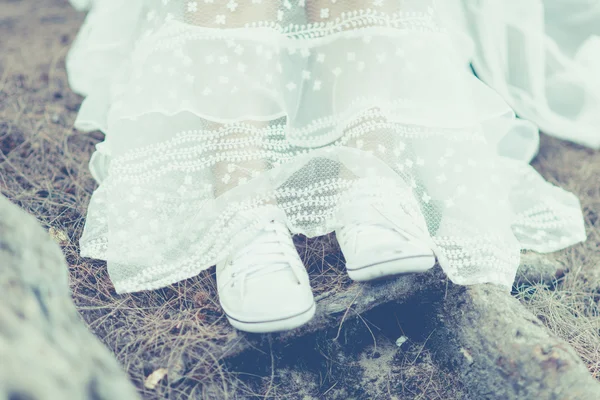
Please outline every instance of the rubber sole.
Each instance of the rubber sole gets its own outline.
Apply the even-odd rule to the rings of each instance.
[[[435,256],[433,254],[427,255],[414,256],[377,263],[358,267],[347,266],[347,273],[352,280],[360,282],[383,279],[394,276],[403,274],[418,273],[424,272],[434,267],[436,262]]]
[[[280,319],[265,321],[256,321],[248,322],[239,320],[232,317],[226,313],[226,316],[232,326],[239,330],[254,333],[266,333],[291,330],[303,325],[312,319],[316,311],[316,303],[314,303],[307,310],[292,316]]]

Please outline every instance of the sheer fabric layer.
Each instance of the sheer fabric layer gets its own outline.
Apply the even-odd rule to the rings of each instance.
[[[593,0],[532,0],[528,1],[468,0],[451,0],[438,3],[445,8],[446,25],[451,26],[457,37],[461,37],[467,52],[466,56],[473,64],[478,76],[504,97],[520,116],[534,122],[546,133],[587,146],[598,149],[600,145],[600,2]]]
[[[365,198],[396,223],[408,223],[389,210],[399,208],[434,249],[451,280],[463,284],[490,282],[511,286],[522,247],[546,253],[585,239],[578,199],[544,181],[527,163],[532,151],[519,152],[514,146],[518,139],[535,137],[535,126],[515,120],[512,112],[497,95],[469,74],[455,37],[445,31],[434,1],[352,2],[341,4],[326,2],[169,1],[95,2],[66,63],[73,88],[86,96],[76,126],[83,130],[100,129],[107,134],[89,164],[100,185],[92,197],[81,245],[81,255],[107,260],[111,277],[119,292],[157,288],[193,276],[223,258],[233,248],[251,237],[267,218],[282,218],[293,232],[314,236],[329,233],[344,223],[339,211],[347,204]],[[90,67],[90,58],[98,59],[100,68]]]

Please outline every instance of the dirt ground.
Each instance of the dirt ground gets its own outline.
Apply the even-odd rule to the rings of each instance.
[[[422,336],[409,336],[401,347],[396,344],[397,339],[405,336],[405,320],[391,316],[384,308],[375,310],[352,322],[283,346],[274,346],[271,352],[254,354],[223,362],[212,357],[211,349],[232,334],[215,299],[214,281],[210,272],[161,290],[135,294],[117,295],[108,280],[105,263],[79,257],[77,242],[83,228],[87,203],[96,186],[86,167],[94,145],[102,139],[101,133],[82,134],[73,130],[72,125],[82,99],[69,90],[63,60],[85,15],[74,11],[65,0],[0,0],[0,177],[0,192],[38,218],[60,244],[69,264],[73,297],[83,318],[90,328],[115,354],[146,399],[205,398],[249,398],[254,397],[296,399],[466,399],[460,382],[451,373],[436,368]],[[600,242],[600,153],[543,136],[541,152],[534,165],[549,181],[576,193],[580,197],[586,218],[589,241],[556,254],[565,269],[554,285],[527,285],[515,289],[514,294],[552,330],[572,344],[589,367],[590,373],[600,380],[600,254],[597,247]],[[306,263],[311,266],[311,275],[318,292],[351,284],[345,277],[335,241],[325,238],[316,240],[298,239],[297,244]],[[146,377],[160,368],[166,368],[170,373],[153,389],[143,388]],[[190,358],[196,367],[184,370],[178,366]],[[368,382],[356,380],[358,375],[368,377]],[[357,368],[365,374],[352,374]]]

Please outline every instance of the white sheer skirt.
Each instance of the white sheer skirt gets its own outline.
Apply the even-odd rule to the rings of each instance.
[[[469,57],[478,76],[503,96],[518,115],[536,123],[545,133],[597,149],[600,149],[600,0],[595,0],[448,0],[437,3],[446,9],[444,15],[452,16],[445,21],[462,40],[464,49],[470,49]]]
[[[84,130],[101,130],[107,135],[90,160],[90,170],[100,185],[93,193],[81,242],[81,255],[106,260],[117,292],[155,289],[193,276],[215,264],[237,246],[252,237],[267,219],[282,218],[293,233],[317,236],[334,231],[341,224],[339,213],[343,206],[360,198],[383,210],[400,207],[412,225],[430,243],[449,278],[460,284],[491,282],[511,287],[522,248],[549,253],[586,239],[579,202],[572,194],[548,184],[528,164],[537,147],[537,128],[531,123],[517,119],[501,97],[470,74],[465,24],[448,23],[458,8],[438,7],[433,0],[274,1],[256,0],[133,0],[105,0],[101,2],[74,2],[77,7],[92,7],[66,62],[72,88],[85,96],[75,127]]]

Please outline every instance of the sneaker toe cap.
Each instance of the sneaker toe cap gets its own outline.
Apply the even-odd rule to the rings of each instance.
[[[307,311],[314,305],[314,298],[310,287],[305,284],[292,283],[288,281],[283,283],[272,278],[270,279],[256,279],[245,282],[244,293],[243,297],[241,291],[237,286],[220,289],[220,301],[223,308],[229,317],[248,322],[255,322],[268,321],[292,317]]]

